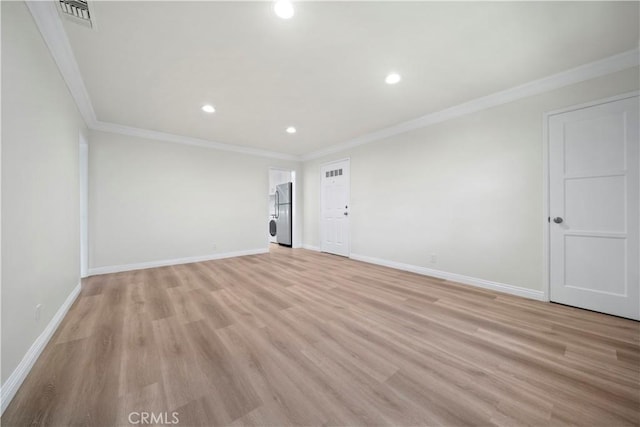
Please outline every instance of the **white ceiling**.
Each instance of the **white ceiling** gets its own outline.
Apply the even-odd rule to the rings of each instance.
[[[274,15],[271,2],[95,2],[90,3],[97,23],[95,30],[64,20],[66,30],[98,120],[113,123],[232,144],[298,155],[314,151],[417,117],[637,47],[639,36],[639,2],[489,2],[296,2],[294,18],[285,21]],[[385,75],[393,69],[402,75],[402,82],[394,86],[384,84]],[[218,110],[212,115],[204,114],[199,107],[211,102]],[[285,129],[292,124],[299,131],[294,135],[286,134]]]

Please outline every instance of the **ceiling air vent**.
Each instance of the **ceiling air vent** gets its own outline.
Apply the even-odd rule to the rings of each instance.
[[[63,16],[67,17],[76,22],[83,24],[87,26],[92,27],[91,15],[88,4],[87,0],[59,0],[59,5]]]

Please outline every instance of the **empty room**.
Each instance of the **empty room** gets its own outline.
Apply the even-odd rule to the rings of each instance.
[[[604,1],[174,1],[1,0],[0,346],[2,426],[491,426],[640,426],[640,1]]]

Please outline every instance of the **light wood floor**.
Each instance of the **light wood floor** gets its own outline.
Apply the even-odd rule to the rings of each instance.
[[[83,283],[81,294],[0,421],[5,426],[48,425],[56,426],[77,425],[97,426],[128,425],[129,412],[178,413],[181,426],[212,425],[508,425],[562,425],[619,426],[640,424],[639,323],[554,304],[532,301],[305,250],[277,248],[270,254],[91,277]]]

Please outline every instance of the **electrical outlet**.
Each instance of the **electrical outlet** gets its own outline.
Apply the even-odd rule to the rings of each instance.
[[[437,262],[437,255],[435,254],[431,254],[430,258],[430,262],[433,264],[436,264]]]
[[[40,321],[42,308],[42,304],[37,304],[35,308],[35,321],[38,322]]]

